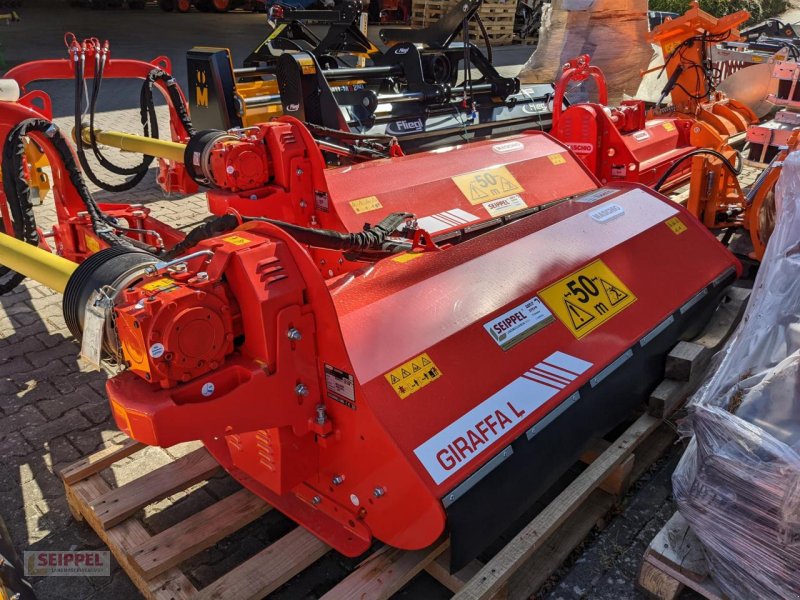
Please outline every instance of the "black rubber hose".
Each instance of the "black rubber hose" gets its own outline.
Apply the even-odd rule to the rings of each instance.
[[[487,59],[490,64],[493,62],[493,51],[490,40],[489,36],[479,12],[475,12],[475,18],[477,23],[481,31],[482,39],[483,37],[486,47],[486,53]]]
[[[717,151],[710,149],[697,149],[683,156],[671,165],[665,172],[653,187],[654,191],[659,191],[672,173],[676,170],[679,165],[687,159],[697,155],[701,155],[705,154],[714,156],[722,161],[725,166],[733,175],[738,177],[741,172],[743,164],[740,158],[738,170],[731,164],[727,157]]]
[[[192,229],[182,241],[166,252],[160,255],[160,259],[166,261],[171,260],[180,256],[204,240],[231,231],[239,226],[239,221],[233,214],[227,214],[220,217],[215,218]]]
[[[180,92],[180,88],[175,79],[171,75],[159,68],[155,68],[149,73],[141,92],[144,94],[149,106],[153,104],[152,97],[152,86],[157,81],[163,81],[167,87],[167,93],[187,136],[193,136],[195,132],[185,101]]]

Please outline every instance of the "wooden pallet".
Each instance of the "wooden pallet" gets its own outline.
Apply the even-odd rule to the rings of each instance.
[[[710,578],[708,569],[701,542],[694,534],[681,514],[676,512],[651,542],[645,554],[640,570],[637,585],[651,597],[661,600],[675,600],[687,586],[709,600],[723,600],[727,598]]]
[[[656,414],[641,414],[615,441],[596,440],[580,460],[588,465],[556,498],[485,564],[474,561],[457,574],[448,573],[449,540],[443,539],[427,549],[409,552],[383,546],[324,595],[324,600],[389,598],[424,570],[461,599],[527,598],[541,586],[598,523],[603,521],[629,486],[674,442],[674,428],[665,420],[691,392],[699,377],[701,363],[732,329],[748,295],[732,289],[730,301],[719,310],[697,342],[704,350],[688,352],[680,343],[667,360],[667,371],[683,379],[669,387],[669,399]],[[160,532],[151,535],[137,514],[145,507],[186,489],[221,472],[218,463],[201,447],[124,485],[112,488],[99,473],[130,456],[134,461],[144,446],[129,439],[84,458],[60,471],[70,508],[76,519],[85,521],[99,535],[146,599],[263,598],[323,557],[331,549],[300,526],[199,591],[180,568],[181,564],[267,513],[271,507],[244,488]]]
[[[506,2],[484,2],[479,10],[480,16],[484,24],[491,45],[505,45],[513,43],[514,33],[514,24],[517,4],[517,0],[510,0]],[[458,0],[412,0],[411,21],[412,28],[423,28],[431,25],[437,21],[455,5]],[[474,42],[482,42],[483,40],[480,29],[474,21],[470,26],[470,39]]]

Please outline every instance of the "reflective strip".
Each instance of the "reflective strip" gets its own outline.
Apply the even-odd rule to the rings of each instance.
[[[674,323],[674,316],[670,315],[655,328],[652,330],[641,339],[639,343],[642,348],[654,339],[668,327]]]
[[[595,387],[628,360],[633,356],[633,351],[629,349],[594,377],[590,381],[591,387]]]
[[[683,315],[704,298],[708,294],[708,290],[704,288],[694,296],[679,309],[680,314]]]
[[[495,456],[458,486],[444,497],[443,502],[444,509],[448,507],[465,494],[472,488],[513,454],[512,446],[508,446],[499,454]]]
[[[539,421],[526,431],[527,440],[530,441],[536,434],[540,432],[570,407],[580,399],[580,392],[575,392]]]

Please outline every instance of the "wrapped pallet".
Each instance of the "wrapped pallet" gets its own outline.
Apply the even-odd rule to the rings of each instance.
[[[694,436],[672,479],[679,510],[703,544],[711,575],[728,598],[775,599],[800,598],[800,152],[790,153],[777,186],[777,225],[770,240],[742,324],[716,360],[716,371],[692,400],[687,426]]]
[[[653,50],[648,40],[647,0],[553,0],[551,4],[544,6],[538,44],[536,49],[519,74],[520,80],[524,83],[552,82],[559,77],[562,65],[570,59],[585,54],[590,54],[592,64],[599,66],[604,72],[608,85],[610,103],[618,103],[624,94],[635,95],[641,80],[640,72],[647,68],[653,55]]]

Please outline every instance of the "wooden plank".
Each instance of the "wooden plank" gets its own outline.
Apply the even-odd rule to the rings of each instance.
[[[646,561],[643,561],[641,566],[636,584],[638,588],[645,592],[648,596],[660,600],[676,600],[684,588],[683,584]]]
[[[263,500],[248,490],[243,489],[196,513],[154,536],[131,551],[130,558],[133,567],[139,574],[148,579],[166,571],[214,544],[268,512],[271,507]]]
[[[599,457],[497,554],[491,559],[471,581],[453,597],[458,600],[477,599],[488,599],[506,583],[517,568],[521,565],[580,507],[582,503],[617,466],[624,461],[627,457],[646,436],[658,427],[661,421],[649,415],[642,415]]]
[[[368,558],[353,572],[323,596],[321,600],[349,600],[354,598],[374,600],[387,599],[397,592],[426,566],[440,555],[449,545],[449,540],[443,540],[425,549],[414,551],[405,551],[394,548],[385,547]]]
[[[617,500],[610,494],[596,489],[582,505],[576,515],[568,520],[552,535],[514,573],[508,581],[508,600],[526,600],[534,594],[561,565],[597,524],[611,509]]]
[[[146,446],[143,444],[129,438],[121,443],[108,446],[61,469],[58,473],[66,485],[70,485],[99,472],[107,468],[116,462],[127,457]]]
[[[658,555],[649,550],[645,554],[645,561],[659,570],[666,575],[678,581],[682,584],[698,593],[708,600],[728,600],[726,596],[721,592],[716,584],[710,578],[703,581],[699,582],[687,577],[679,571],[675,570],[669,565],[660,561]]]
[[[706,579],[709,573],[702,544],[691,529],[689,524],[679,512],[675,512],[650,543],[649,547],[650,551],[658,555],[660,561],[669,565],[691,579],[700,582]]]
[[[302,527],[298,527],[268,547],[201,590],[194,600],[219,600],[223,599],[250,600],[259,600],[269,594],[322,557],[330,548]]]
[[[634,456],[631,455],[611,472],[601,483],[599,487],[610,494],[617,496],[623,495],[627,490],[631,482],[631,474],[634,464]],[[605,439],[596,439],[591,442],[589,447],[581,456],[579,460],[585,464],[590,464],[600,456],[612,444]]]
[[[120,523],[144,507],[177,492],[209,478],[221,469],[218,463],[204,448],[200,448],[129,483],[109,491],[91,502],[91,507],[95,515],[95,519],[101,529],[108,529]]]
[[[426,572],[432,576],[444,586],[454,593],[461,589],[480,569],[483,565],[478,560],[474,560],[456,573],[451,574],[449,566],[450,562],[450,551],[448,548],[434,560],[429,563],[425,568]]]
[[[668,353],[665,363],[665,377],[671,379],[679,381],[688,382],[700,367],[701,357],[708,349],[704,345],[693,342],[681,341]]]
[[[76,507],[113,554],[133,582],[147,600],[188,600],[194,597],[196,590],[189,580],[178,569],[172,569],[150,580],[146,580],[137,574],[130,564],[128,554],[131,549],[147,541],[151,537],[139,520],[129,519],[109,530],[102,530],[90,506],[95,499],[108,493],[112,489],[99,475],[94,474],[72,486],[69,490]]]

